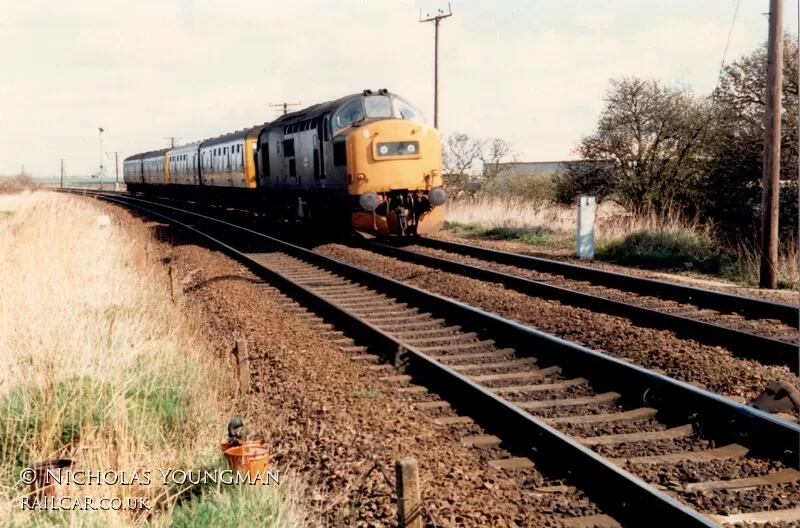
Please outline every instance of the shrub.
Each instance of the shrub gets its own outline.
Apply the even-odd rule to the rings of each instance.
[[[730,257],[717,249],[717,244],[710,238],[688,230],[679,229],[675,230],[644,230],[633,232],[618,241],[613,241],[600,248],[597,253],[598,257],[623,264],[671,268],[677,267],[694,268],[713,273],[719,272],[721,265]]]

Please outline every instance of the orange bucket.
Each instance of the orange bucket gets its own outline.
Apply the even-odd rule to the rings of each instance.
[[[249,474],[251,480],[255,479],[258,472],[261,476],[262,482],[266,483],[268,478],[267,475],[268,450],[262,446],[257,442],[247,442],[243,445],[233,446],[224,451],[224,454],[229,467],[245,477]]]
[[[234,443],[230,442],[225,442],[220,444],[220,447],[223,453],[232,447],[241,446],[261,446],[260,442],[252,440],[248,440],[244,441],[243,440],[239,440]]]

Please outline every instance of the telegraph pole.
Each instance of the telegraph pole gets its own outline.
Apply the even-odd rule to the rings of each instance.
[[[179,137],[178,137],[171,136],[163,138],[168,140],[170,145],[170,148],[173,148],[177,146],[177,141],[181,139],[180,137]]]
[[[426,18],[422,20],[422,13],[420,10],[420,22],[429,22],[433,21],[435,26],[435,77],[434,81],[435,87],[434,126],[434,128],[439,129],[438,121],[439,99],[438,81],[439,49],[439,26],[442,19],[452,16],[452,10],[448,2],[448,13],[444,13],[443,10],[439,9],[437,15],[431,17],[426,13]]]
[[[770,0],[767,86],[765,106],[765,145],[763,167],[761,237],[760,288],[777,288],[778,236],[780,176],[781,130],[782,75],[783,61],[783,0]]]
[[[119,192],[119,176],[118,155],[122,152],[111,152],[113,153],[106,152],[106,157],[107,155],[110,159],[110,154],[114,154],[115,158],[115,176],[116,174],[115,186],[114,190]]]
[[[63,188],[64,186],[64,160],[62,157],[61,161],[60,172],[60,187]]]
[[[301,102],[296,103],[292,103],[282,102],[284,103],[276,104],[269,104],[269,106],[274,107],[282,107],[283,113],[282,115],[287,115],[289,106],[298,106],[302,104]]]
[[[103,190],[103,156],[102,139],[102,135],[104,131],[103,127],[99,127],[100,153],[101,151],[99,181],[100,179],[100,190]]]

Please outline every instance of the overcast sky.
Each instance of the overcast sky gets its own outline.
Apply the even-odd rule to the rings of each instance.
[[[277,115],[271,104],[285,101],[312,104],[368,88],[387,88],[414,101],[433,122],[433,24],[418,24],[419,8],[432,12],[447,2],[431,0],[295,0],[291,2],[271,0],[0,0],[0,174],[15,174],[24,163],[26,172],[40,176],[57,175],[60,158],[64,157],[68,176],[96,171],[100,161],[99,125],[105,128],[103,151],[122,151],[123,155],[166,146],[166,136],[179,136],[184,143],[269,121]],[[457,130],[474,136],[501,137],[512,142],[522,161],[567,160],[576,142],[593,128],[610,78],[631,74],[687,84],[706,94],[714,87],[737,0],[454,0],[454,15],[442,23],[440,33],[440,128],[445,135]],[[728,51],[729,61],[752,50],[766,39],[768,0],[742,0]],[[796,1],[786,1],[785,28],[797,32]]]

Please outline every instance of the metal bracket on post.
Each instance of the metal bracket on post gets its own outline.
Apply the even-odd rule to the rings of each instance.
[[[595,244],[594,229],[596,206],[596,198],[588,196],[580,196],[578,201],[576,250],[578,258],[587,259],[594,259]]]

